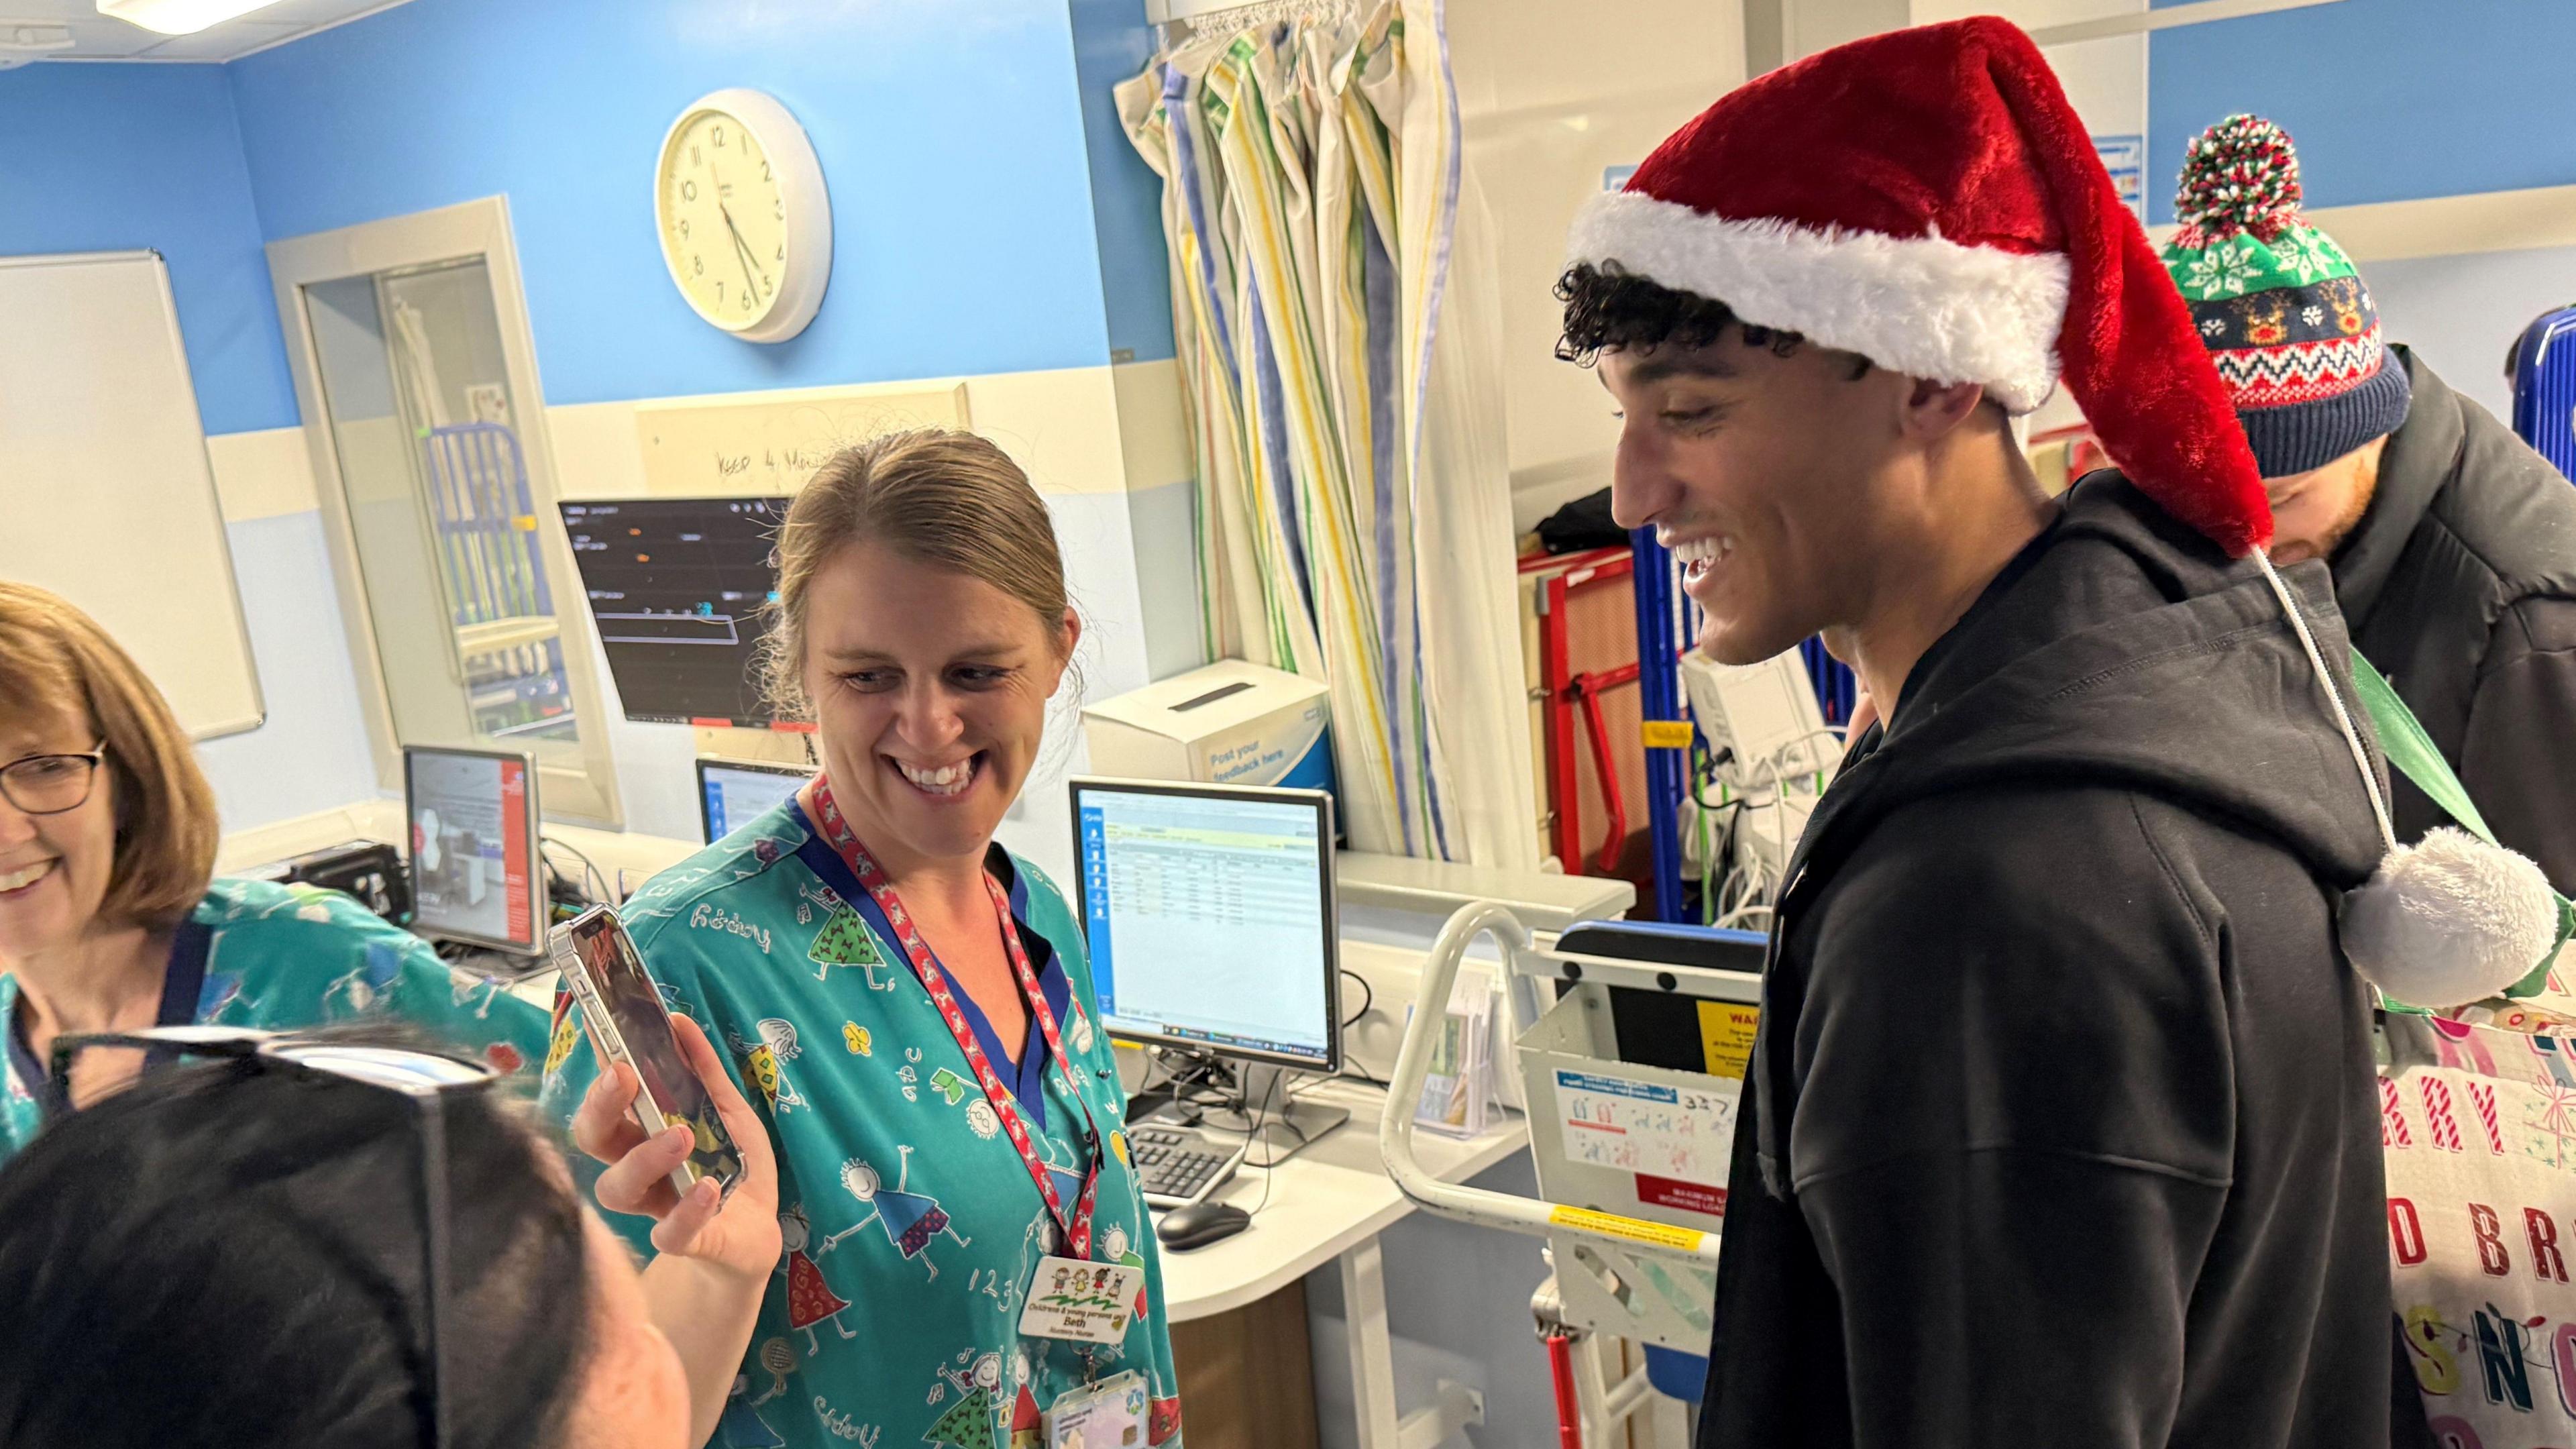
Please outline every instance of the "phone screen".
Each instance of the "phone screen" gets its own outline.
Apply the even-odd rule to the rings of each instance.
[[[660,992],[645,970],[629,935],[614,913],[604,907],[585,914],[566,928],[578,965],[590,981],[663,1124],[689,1127],[697,1143],[683,1169],[691,1182],[712,1175],[728,1188],[740,1172],[739,1156],[706,1089],[681,1056]]]

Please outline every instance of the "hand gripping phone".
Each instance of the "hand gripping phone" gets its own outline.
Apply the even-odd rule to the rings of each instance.
[[[685,1195],[701,1178],[712,1177],[728,1195],[742,1173],[740,1155],[705,1087],[683,1058],[659,990],[646,972],[631,938],[612,908],[599,905],[551,931],[549,949],[583,1011],[585,1022],[604,1064],[622,1061],[634,1068],[641,1088],[631,1108],[634,1118],[647,1134],[657,1134],[676,1124],[692,1131],[696,1145],[669,1178],[675,1191]]]

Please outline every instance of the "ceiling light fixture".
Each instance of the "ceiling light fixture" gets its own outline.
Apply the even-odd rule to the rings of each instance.
[[[97,0],[98,12],[166,35],[190,34],[273,4],[278,0]]]

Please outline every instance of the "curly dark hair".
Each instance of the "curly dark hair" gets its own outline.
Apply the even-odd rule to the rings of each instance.
[[[132,1087],[58,1121],[0,1170],[0,1361],[22,1367],[0,1373],[0,1437],[15,1449],[102,1449],[217,1442],[281,1449],[373,1449],[426,1443],[427,1359],[422,1227],[414,1202],[423,1167],[418,1109],[392,1091],[240,1061],[205,1061],[148,1072]],[[588,1371],[595,1301],[582,1210],[531,1115],[496,1090],[442,1100],[449,1185],[443,1372],[452,1380],[445,1439],[457,1449],[525,1449],[562,1442]],[[426,1046],[417,1034],[379,1026],[330,1032],[341,1043]],[[172,1326],[212,1309],[221,1327],[173,1334]]]
[[[1553,292],[1565,306],[1563,332],[1554,350],[1558,359],[1590,367],[1604,350],[1649,349],[1669,345],[1692,349],[1714,345],[1732,326],[1748,347],[1765,348],[1785,359],[1808,340],[1797,332],[1743,322],[1725,303],[1629,274],[1615,262],[1578,264],[1563,274]],[[1868,372],[1870,360],[1851,352],[1854,379]]]

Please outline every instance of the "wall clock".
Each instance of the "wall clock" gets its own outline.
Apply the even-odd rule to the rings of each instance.
[[[805,132],[784,106],[765,92],[730,88],[705,96],[684,109],[665,135],[655,178],[654,202],[661,252],[682,297],[703,320],[747,341],[778,342],[794,337],[810,323],[822,303],[832,260],[832,228],[829,201],[819,161]]]

